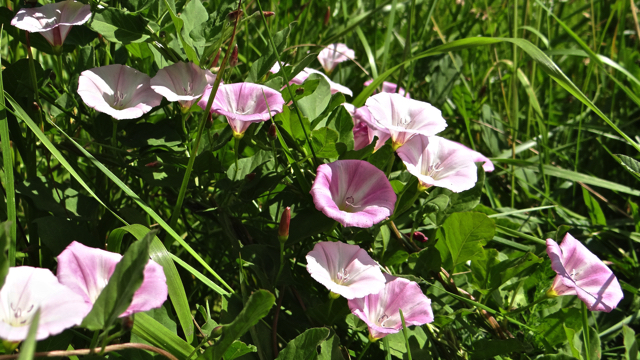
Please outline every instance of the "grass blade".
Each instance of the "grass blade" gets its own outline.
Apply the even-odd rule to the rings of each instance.
[[[13,162],[8,123],[8,119],[6,115],[2,73],[0,71],[0,138],[3,161],[3,168],[5,177],[4,186],[7,205],[7,220],[11,222],[10,229],[10,241],[8,253],[9,266],[15,266],[17,225],[16,216],[15,188],[13,170]],[[2,46],[2,31],[0,28],[0,49]],[[0,68],[2,68],[1,59],[0,60]]]

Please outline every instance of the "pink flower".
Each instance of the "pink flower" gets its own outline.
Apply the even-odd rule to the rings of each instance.
[[[217,77],[208,70],[202,69],[193,63],[178,62],[170,66],[160,69],[155,76],[150,81],[151,88],[157,93],[165,97],[168,101],[172,102],[179,101],[182,107],[186,108],[190,108],[195,100],[199,99],[204,92],[207,85],[213,85]]]
[[[346,227],[355,227],[368,228],[390,216],[393,212],[396,200],[396,196],[387,178],[382,171],[364,160],[339,160],[332,163],[320,165],[317,170],[317,175],[310,192],[316,208],[321,211],[327,216],[337,221]]]
[[[239,138],[243,137],[244,133],[252,123],[266,121],[277,114],[282,112],[285,102],[281,94],[277,91],[265,86],[251,83],[235,83],[231,84],[220,85],[215,95],[211,110],[211,113],[215,113],[226,117],[234,133],[234,137]],[[208,85],[198,105],[205,110],[212,87]]]
[[[420,187],[425,189],[434,186],[445,188],[457,193],[472,188],[477,180],[477,170],[471,150],[455,142],[436,136],[415,136],[396,151],[406,166],[408,171],[419,179]]]
[[[348,299],[354,299],[378,292],[385,287],[385,279],[377,263],[363,249],[356,245],[352,245],[340,242],[319,242],[314,247],[312,251],[307,254],[307,270],[314,279],[326,287],[333,293],[338,294]]]
[[[107,284],[118,262],[122,259],[122,255],[95,248],[89,247],[74,241],[57,257],[58,263],[57,276],[60,282],[68,287],[75,293],[81,296],[85,303],[91,307]],[[167,300],[168,292],[165,275],[162,267],[150,259],[144,270],[144,279],[142,285],[134,294],[133,300],[128,308],[120,317],[128,316],[134,313],[141,312],[160,307]]]
[[[355,59],[355,52],[342,43],[335,43],[337,44],[332,44],[322,50],[318,55],[318,59],[326,73],[330,74],[335,68],[339,63],[352,59]]]
[[[309,68],[304,68],[301,72],[297,74],[294,78],[290,80],[290,84],[296,84],[300,85],[304,83],[311,74],[318,74],[326,79],[330,86],[331,95],[336,93],[340,92],[346,95],[353,96],[353,92],[348,88],[340,84],[336,83],[332,81],[323,73],[313,69]],[[280,71],[280,67],[277,62],[269,71],[274,74]]]
[[[391,93],[396,93],[397,85],[397,84],[385,81],[383,81],[382,86],[382,92]],[[401,87],[399,91],[398,90],[398,94],[405,96],[407,98],[411,98],[411,97],[409,93],[407,93],[405,89]],[[364,83],[365,87],[370,85],[373,81],[374,80],[369,80]],[[377,91],[374,91],[374,94],[377,94]]]
[[[434,318],[430,299],[425,296],[417,283],[402,278],[384,274],[386,281],[384,288],[380,292],[348,301],[351,312],[367,324],[372,339],[379,339],[391,334],[399,332],[402,328],[402,324],[399,312],[401,308],[407,326],[414,325],[419,326],[428,323],[433,322]]]
[[[615,275],[598,257],[591,252],[581,243],[567,232],[560,246],[551,239],[547,239],[547,253],[551,260],[552,268],[557,274],[551,287],[546,294],[550,296],[577,295],[587,306],[588,310],[610,312],[615,308],[623,297],[623,292]]]
[[[162,96],[151,89],[149,76],[125,65],[114,64],[83,71],[79,78],[78,93],[86,105],[96,110],[107,114],[118,120],[139,118],[156,106],[160,105]]]
[[[59,283],[57,278],[47,269],[25,266],[10,268],[3,287],[0,291],[0,338],[9,341],[18,342],[26,339],[32,319],[37,310],[40,309],[40,317],[36,336],[36,340],[42,340],[50,336],[58,334],[70,327],[80,324],[91,308],[83,301],[82,297],[76,294],[67,287]]]
[[[418,134],[428,136],[434,135],[444,130],[447,125],[439,110],[425,102],[410,99],[406,98],[399,94],[391,93],[380,93],[369,98],[366,102],[366,106],[372,115],[372,120],[368,122],[371,127],[385,132],[389,133],[393,143],[393,148],[397,149],[414,136]]]
[[[35,8],[23,8],[18,11],[16,15],[11,21],[11,25],[23,30],[30,32],[40,32],[53,47],[61,47],[73,25],[79,25],[83,24],[89,20],[91,16],[90,6],[71,0],[67,0],[61,2],[50,4]]]
[[[354,150],[359,150],[367,146],[372,143],[375,137],[379,137],[374,148],[374,152],[382,147],[390,137],[388,132],[371,127],[369,124],[374,121],[370,112],[366,106],[355,109],[352,115],[352,119],[354,123],[353,134],[354,132]]]

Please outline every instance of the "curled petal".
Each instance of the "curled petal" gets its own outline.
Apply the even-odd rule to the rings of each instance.
[[[353,92],[348,88],[340,84],[336,83],[332,81],[323,73],[313,69],[309,68],[304,68],[301,72],[297,74],[294,78],[290,80],[290,84],[296,84],[300,85],[304,83],[311,74],[318,74],[326,79],[330,86],[331,95],[336,93],[340,92],[346,95],[353,96]],[[270,70],[271,73],[276,73],[280,71],[280,67],[277,62]]]
[[[154,78],[150,79],[150,87],[157,93],[165,97],[168,101],[172,102],[179,101],[183,107],[190,107],[194,101],[200,98],[204,92],[207,85],[213,85],[217,77],[208,70],[202,69],[193,63],[178,62],[170,66],[160,69]]]
[[[58,267],[57,276],[60,282],[82,297],[85,303],[91,307],[107,284],[117,264],[123,257],[119,254],[110,252],[95,248],[91,248],[74,241],[58,256]],[[137,312],[147,311],[162,306],[168,295],[166,280],[162,267],[150,259],[144,269],[144,279],[142,285],[135,293],[131,304],[120,317],[128,316]]]
[[[598,257],[591,252],[581,243],[567,232],[560,246],[551,239],[547,239],[547,252],[551,260],[552,268],[557,274],[550,291],[556,295],[575,295],[586,304],[589,310],[609,312],[615,308],[623,297],[623,292],[615,275]]]
[[[339,160],[332,163],[320,165],[317,170],[317,175],[311,190],[315,206],[327,216],[339,222],[344,226],[367,228],[383,220],[392,214],[396,200],[396,195],[384,173],[366,161],[358,160]]]
[[[89,311],[91,307],[84,302],[82,298],[67,287],[59,283],[57,278],[47,269],[23,266],[10,268],[3,287],[0,291],[0,338],[9,341],[15,342],[25,340],[32,320],[37,310],[41,311],[35,340],[42,340],[50,336],[55,335],[72,326],[79,325]]]
[[[376,262],[363,249],[356,245],[352,245],[340,242],[320,242],[315,245],[313,250],[307,254],[307,269],[312,277],[332,292],[349,299],[359,298],[379,291],[384,287],[385,279]]]
[[[73,0],[67,0],[60,2],[46,5],[34,8],[24,8],[20,9],[11,21],[11,25],[23,30],[30,32],[40,32],[48,41],[53,46],[61,46],[72,26],[83,24],[89,20],[91,16],[90,6]]]

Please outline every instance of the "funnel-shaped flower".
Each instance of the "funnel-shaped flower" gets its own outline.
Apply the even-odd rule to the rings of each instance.
[[[332,163],[320,165],[317,170],[317,175],[310,192],[316,208],[321,211],[327,216],[347,227],[355,227],[368,228],[390,216],[393,212],[396,200],[396,196],[387,178],[382,171],[366,161],[358,160],[339,160]]]
[[[336,83],[332,81],[323,73],[313,69],[309,68],[305,68],[294,77],[294,78],[290,80],[290,84],[296,84],[300,85],[304,83],[311,74],[318,74],[326,79],[330,86],[331,95],[336,93],[340,92],[346,95],[353,96],[353,92],[348,88],[340,84]],[[274,74],[280,71],[280,67],[277,62],[269,71]]]
[[[406,166],[408,171],[419,179],[420,186],[425,189],[434,186],[446,188],[454,192],[460,192],[472,188],[477,180],[477,170],[470,149],[452,141],[436,136],[415,136],[396,151]]]
[[[428,136],[434,135],[444,130],[447,125],[439,110],[425,102],[415,100],[406,98],[399,94],[393,93],[380,93],[369,98],[366,102],[366,106],[372,115],[372,120],[368,123],[372,127],[389,133],[393,143],[393,148],[397,149],[414,136],[418,134]]]
[[[88,247],[74,241],[57,257],[58,265],[57,276],[60,282],[82,297],[85,303],[91,307],[107,284],[118,262],[122,259],[122,255],[95,248]],[[144,269],[144,279],[142,285],[134,294],[132,302],[124,313],[119,316],[124,317],[137,312],[141,312],[160,307],[167,300],[168,291],[165,275],[161,266],[150,259]]]
[[[10,268],[4,285],[0,291],[0,339],[15,342],[26,339],[32,319],[37,310],[40,309],[40,317],[36,336],[36,340],[42,340],[52,335],[58,334],[70,327],[80,324],[91,308],[82,298],[67,287],[59,283],[57,278],[47,269],[22,266]]]
[[[231,84],[220,85],[216,93],[210,112],[226,116],[236,138],[241,138],[251,123],[267,121],[273,116],[282,112],[285,102],[281,94],[277,91],[265,86],[251,83],[244,82]],[[212,89],[211,86],[207,86],[202,98],[198,103],[199,106],[206,110],[207,102]]]
[[[384,274],[386,281],[384,289],[377,293],[347,301],[351,312],[365,322],[368,326],[371,338],[379,339],[391,334],[399,332],[402,328],[402,323],[399,311],[401,309],[407,326],[414,325],[419,326],[433,321],[434,317],[431,305],[431,300],[425,296],[417,283],[402,278]]]
[[[79,78],[78,93],[86,105],[96,110],[107,114],[118,120],[139,118],[161,103],[162,96],[151,89],[149,76],[130,67],[124,65],[114,64],[83,71]]]
[[[382,92],[389,93],[396,93],[396,92],[398,85],[394,83],[383,81],[382,86]],[[406,92],[406,90],[405,89],[401,87],[397,92],[399,94],[407,98],[411,98],[410,94]],[[372,82],[373,84],[373,80],[367,80],[364,84],[364,86],[369,86]],[[377,94],[377,91],[374,91],[374,94]]]
[[[552,268],[557,274],[551,287],[546,294],[550,296],[575,295],[586,304],[589,310],[610,312],[615,308],[623,297],[622,289],[615,275],[598,257],[591,252],[581,243],[567,232],[560,246],[550,238],[546,240],[548,254],[551,260]]]
[[[199,99],[205,91],[205,86],[214,84],[216,77],[208,70],[202,69],[193,63],[178,62],[170,66],[160,69],[155,76],[150,81],[151,88],[157,93],[165,97],[168,101],[172,102],[179,101],[182,107],[187,108],[191,107],[195,100]]]
[[[89,20],[91,16],[90,6],[73,0],[67,0],[61,2],[50,4],[35,8],[23,8],[18,11],[16,15],[11,21],[11,25],[23,30],[30,32],[40,32],[53,47],[61,47],[73,25],[79,25],[83,24]]]
[[[332,44],[322,50],[318,55],[318,59],[326,73],[330,74],[335,68],[339,63],[352,59],[355,59],[355,52],[342,43],[335,43],[337,44]]]
[[[354,299],[378,292],[385,287],[385,279],[377,263],[363,249],[356,245],[352,245],[340,242],[320,242],[315,245],[312,251],[307,254],[307,270],[313,278],[332,292],[348,299]]]

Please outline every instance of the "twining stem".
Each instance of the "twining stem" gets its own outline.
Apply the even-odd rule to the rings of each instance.
[[[149,345],[138,343],[126,343],[122,344],[118,344],[106,346],[104,349],[104,353],[129,349],[140,349],[154,352],[172,360],[178,360],[174,355],[162,349]],[[44,352],[36,352],[33,357],[36,358],[40,357],[57,358],[88,355],[92,353],[92,349],[79,349],[77,350],[70,350],[62,351],[60,350]],[[11,355],[0,355],[0,360],[10,360],[19,358],[20,354],[15,354]]]
[[[186,193],[194,163],[197,156],[199,146],[207,121],[208,116],[211,110],[212,104],[220,84],[232,50],[238,23],[243,13],[239,11],[234,23],[233,31],[230,39],[229,46],[222,61],[218,74],[214,83],[203,115],[198,127],[196,138],[191,151],[189,161],[185,172],[177,200],[172,213],[169,225],[171,228],[175,228]],[[165,247],[169,247],[172,238],[168,237],[165,243]],[[239,0],[238,6],[238,10],[241,8],[242,0]]]

